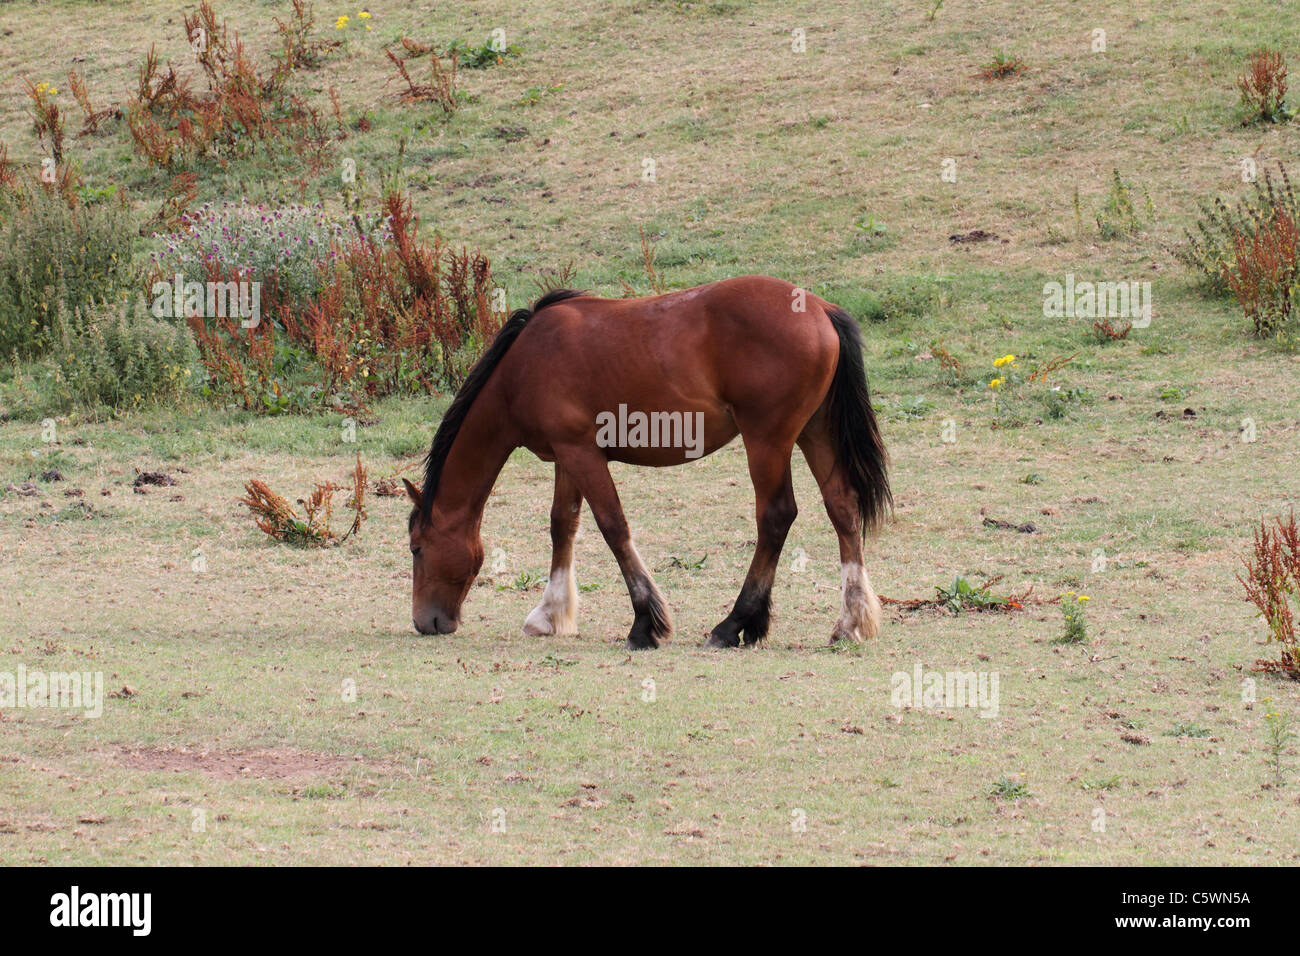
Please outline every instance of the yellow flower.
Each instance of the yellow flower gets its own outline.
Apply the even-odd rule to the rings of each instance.
[[[1076,600],[1081,603],[1089,601],[1091,597],[1084,595],[1079,595]]]
[[[371,15],[368,10],[362,10],[358,15],[358,19],[370,19]]]
[[[1014,363],[1016,359],[1015,355],[1011,354],[1007,354],[1002,357],[995,360],[993,364],[995,368],[1000,368],[1008,364]]]
[[[989,380],[988,387],[992,389],[997,389],[1004,383],[1004,379],[999,377]]]
[[[336,21],[335,26],[338,31],[345,28],[350,20],[348,15],[344,14],[339,16]]]

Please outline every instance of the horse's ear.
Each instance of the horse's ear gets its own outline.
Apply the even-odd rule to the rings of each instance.
[[[417,488],[407,479],[403,478],[403,482],[406,492],[416,508],[418,509],[422,507],[422,496],[421,491]]]

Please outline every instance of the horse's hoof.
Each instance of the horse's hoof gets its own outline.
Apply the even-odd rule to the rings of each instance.
[[[636,651],[651,650],[658,649],[659,643],[654,637],[644,638],[634,638],[630,635],[626,641],[626,646],[628,650]]]
[[[733,638],[729,640],[716,632],[709,634],[703,646],[706,648],[723,649],[729,649],[739,646],[739,638]]]
[[[555,628],[550,617],[540,605],[529,614],[523,626],[523,635],[530,637],[548,636],[555,633]]]

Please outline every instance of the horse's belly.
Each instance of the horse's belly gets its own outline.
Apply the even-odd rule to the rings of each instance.
[[[620,403],[619,408],[600,413],[596,419],[596,443],[610,460],[645,466],[662,467],[684,464],[706,456],[731,441],[738,433],[735,423],[726,408],[688,408],[670,411],[637,409]]]

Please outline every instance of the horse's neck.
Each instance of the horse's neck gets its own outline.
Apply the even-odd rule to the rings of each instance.
[[[514,430],[506,425],[506,408],[489,384],[470,408],[445,461],[433,503],[434,512],[441,515],[452,525],[477,529],[487,500],[505,463],[518,443],[513,436]]]

